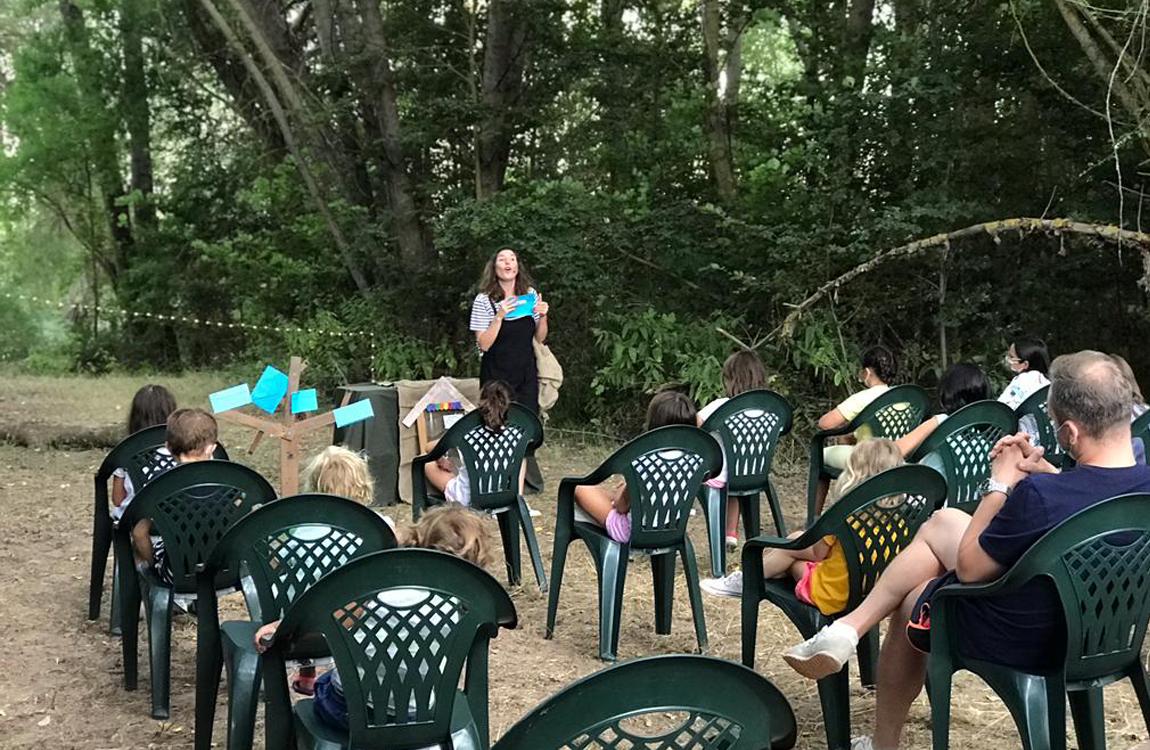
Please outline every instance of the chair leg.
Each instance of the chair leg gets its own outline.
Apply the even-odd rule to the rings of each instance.
[[[741,657],[742,665],[754,670],[756,644],[757,640],[757,628],[760,600],[757,595],[748,596],[747,591],[746,580],[744,577],[744,590],[741,600],[741,640],[742,650]]]
[[[117,538],[113,541],[117,546],[116,562],[120,572],[120,611],[122,659],[124,673],[123,682],[126,690],[136,690],[138,681],[138,651],[139,617],[141,602],[140,584],[129,543],[124,539]]]
[[[510,509],[497,514],[508,575],[509,585],[514,586],[521,584],[521,569],[519,535],[519,521],[515,514]]]
[[[675,559],[672,553],[651,555],[650,559],[654,591],[655,627],[656,633],[662,635],[670,634],[671,630],[674,590]]]
[[[930,704],[931,716],[932,750],[949,750],[949,728],[952,675],[948,669],[932,668],[928,666],[927,690]]]
[[[851,731],[849,675],[849,667],[845,666],[839,672],[817,681],[822,711],[828,750],[846,750],[850,747]]]
[[[769,481],[766,487],[766,493],[773,517],[777,533],[779,537],[786,537],[787,533],[785,521],[778,498],[777,494],[773,486]],[[756,529],[756,535],[761,532]]]
[[[759,498],[758,493],[739,497],[740,515],[742,519],[744,535],[746,539],[751,539],[761,534],[761,517],[759,503]]]
[[[881,649],[879,635],[879,629],[877,625],[860,638],[857,649],[858,664],[861,684],[865,687],[872,688],[876,685],[877,677],[877,666],[879,654]]]
[[[1135,665],[1130,675],[1147,730],[1150,731],[1150,680],[1140,663]]]
[[[599,630],[600,658],[604,661],[612,662],[616,660],[624,588],[629,556],[629,547],[612,540],[608,540],[603,547],[599,579],[600,626]]]
[[[89,595],[88,620],[96,620],[99,616],[102,602],[103,588],[108,556],[112,538],[112,529],[110,521],[107,517],[107,510],[96,506],[94,520]]]
[[[555,623],[560,590],[567,552],[571,541],[570,537],[564,532],[557,528],[553,550],[551,576],[548,593],[548,605],[544,638],[552,639]]]
[[[152,704],[152,719],[169,719],[170,687],[170,645],[172,606],[172,589],[165,586],[149,586],[147,591],[149,648]]]
[[[227,665],[228,683],[227,750],[249,750],[252,746],[259,701],[260,681],[260,658],[256,652],[248,649],[238,649],[226,644],[225,664]]]
[[[1078,750],[1105,750],[1106,744],[1102,688],[1092,688],[1092,689],[1068,692],[1067,696],[1078,742]]]
[[[530,513],[524,498],[519,497],[515,511],[518,516],[518,522],[522,525],[524,537],[531,560],[537,583],[542,593],[547,593],[548,589],[547,577],[542,561],[538,543]]]
[[[725,575],[725,548],[726,506],[720,489],[704,484],[701,489],[703,510],[705,519],[710,557],[711,573],[713,577],[718,578]]]
[[[118,562],[115,558],[115,553],[113,552],[112,598],[110,604],[109,629],[109,634],[119,636],[122,632],[122,604],[119,597],[120,579],[120,570]]]
[[[696,561],[692,545],[689,538],[685,534],[683,545],[680,549],[685,571],[686,585],[691,605],[699,652],[704,653],[708,647],[708,642],[703,605],[700,588]]]
[[[1066,750],[1066,694],[1064,681],[1057,679],[1014,672],[1010,676],[979,673],[1002,699],[1011,713],[1019,733],[1024,750]]]

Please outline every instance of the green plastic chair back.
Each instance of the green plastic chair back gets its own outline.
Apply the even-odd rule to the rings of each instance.
[[[252,622],[263,623],[281,619],[291,604],[320,579],[360,556],[397,547],[394,532],[378,514],[360,503],[334,495],[307,493],[284,498],[260,507],[239,520],[226,531],[198,571],[200,586],[197,639],[196,747],[206,750],[210,745],[220,666],[220,624],[212,586],[218,577],[239,577]],[[235,696],[240,686],[234,683],[229,690],[229,699]],[[242,682],[242,675],[232,674],[232,682]],[[254,680],[244,694],[254,693]],[[314,656],[327,656],[322,648]],[[234,727],[235,716],[228,723]]]
[[[784,696],[768,679],[738,664],[713,657],[690,655],[665,655],[637,659],[601,670],[571,684],[542,702],[505,733],[491,750],[579,750],[583,748],[665,750],[762,750],[767,747],[780,750],[794,747],[797,733],[794,715]]]
[[[729,494],[736,495],[766,490],[773,459],[781,436],[789,432],[793,423],[793,410],[787,401],[776,393],[765,389],[745,392],[732,398],[716,410],[701,427],[705,431],[716,435],[724,449],[728,473],[727,488]]]
[[[938,718],[935,747],[946,747],[950,673],[965,667],[983,676],[1004,699],[1026,737],[1035,735],[1025,721],[1034,712],[1033,701],[1057,704],[1040,707],[1050,716],[1049,737],[1065,748],[1063,693],[1070,689],[1073,707],[1076,692],[1096,692],[1100,687],[1123,677],[1134,679],[1144,717],[1150,729],[1150,696],[1140,657],[1150,614],[1150,493],[1135,493],[1108,499],[1081,510],[1045,533],[1001,578],[986,584],[955,584],[938,589],[932,597],[930,663],[932,711]],[[1007,596],[1038,577],[1050,578],[1060,597],[1066,629],[1066,653],[1059,674],[1044,677],[1054,687],[1045,694],[1033,686],[1015,691],[999,689],[1027,684],[1023,674],[1008,667],[964,658],[958,649],[954,607],[965,597]],[[1103,716],[1075,715],[1080,744],[1094,746],[1089,735],[1104,735]]]
[[[631,528],[630,547],[634,549],[654,549],[682,543],[690,513],[701,484],[705,479],[716,476],[722,468],[722,449],[714,437],[700,428],[684,425],[670,425],[643,433],[617,449],[592,475],[579,482],[583,484],[595,484],[617,474],[624,478],[630,504]]]
[[[920,424],[928,413],[930,400],[925,390],[915,385],[901,385],[890,388],[869,404],[858,416],[843,427],[816,432],[812,438],[810,457],[810,472],[808,484],[808,526],[815,521],[816,486],[821,478],[837,476],[838,471],[823,465],[823,449],[827,438],[852,434],[865,425],[869,427],[872,437],[896,440],[907,434]]]
[[[1019,405],[1014,412],[1021,428],[1024,417],[1031,417],[1036,427],[1038,444],[1044,448],[1044,457],[1057,468],[1069,468],[1074,465],[1074,461],[1058,442],[1056,434],[1055,425],[1051,422],[1047,406],[1050,386],[1047,385],[1036,391]]]
[[[159,449],[166,444],[166,425],[157,425],[136,432],[125,438],[110,451],[96,472],[94,479],[94,517],[92,572],[90,581],[89,620],[98,618],[102,600],[103,580],[107,557],[111,542],[112,522],[110,515],[108,484],[114,472],[122,467],[127,473],[135,492],[139,492],[148,482],[176,465],[176,458],[166,453],[160,453]],[[228,454],[222,445],[218,444],[213,458],[228,460]],[[118,628],[118,623],[113,623],[113,628]]]
[[[920,526],[946,497],[946,482],[938,472],[925,466],[903,465],[886,470],[865,480],[824,511],[813,526],[787,546],[797,549],[810,547],[829,534],[836,537],[846,560],[849,578],[849,595],[843,612],[852,610],[860,604],[889,564],[911,541]]]
[[[276,499],[275,489],[258,472],[246,466],[228,461],[208,460],[176,466],[145,486],[136,496],[124,514],[121,525],[130,529],[142,518],[152,519],[153,533],[162,537],[172,574],[173,588],[178,592],[193,593],[197,590],[196,571],[208,558],[216,544],[232,524],[253,510]],[[222,571],[216,581],[216,589],[236,584],[235,571]]]
[[[427,496],[426,481],[422,468],[424,464],[445,455],[450,449],[458,449],[468,472],[471,506],[483,510],[504,508],[516,503],[519,496],[519,477],[521,464],[529,451],[533,453],[543,443],[543,429],[538,417],[528,409],[517,403],[512,403],[503,428],[498,434],[485,427],[478,408],[468,413],[444,433],[432,450],[412,463],[413,496],[420,499],[419,507],[413,501],[413,516],[416,520]]]
[[[487,646],[500,627],[514,628],[518,624],[514,606],[504,588],[482,568],[447,553],[417,549],[397,549],[361,556],[317,582],[290,607],[277,631],[275,642],[264,657],[280,662],[294,640],[318,633],[326,640],[340,676],[347,704],[349,746],[362,750],[373,748],[418,748],[447,741],[460,677],[467,666],[464,694],[480,731],[481,747],[487,747]],[[277,716],[268,721],[289,722],[290,698],[281,680],[268,689]]]
[[[1142,438],[1144,447],[1150,454],[1150,410],[1148,410],[1133,421],[1131,425],[1132,438]]]
[[[923,441],[909,459],[940,470],[947,482],[947,496],[944,505],[972,512],[981,500],[980,486],[990,473],[990,451],[1000,438],[1014,433],[1017,429],[1016,417],[1011,409],[998,401],[986,400],[969,404],[952,414]]]

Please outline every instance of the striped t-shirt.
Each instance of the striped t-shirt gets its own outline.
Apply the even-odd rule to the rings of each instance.
[[[491,324],[495,317],[495,307],[488,295],[481,292],[476,295],[472,305],[470,319],[470,330],[477,332],[485,331]],[[537,323],[540,317],[533,312],[532,316]],[[529,287],[528,293],[536,292],[535,288]]]

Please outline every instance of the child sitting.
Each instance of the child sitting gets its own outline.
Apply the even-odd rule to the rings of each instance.
[[[162,385],[145,385],[137,391],[132,400],[127,423],[127,434],[131,435],[150,427],[166,424],[169,417],[177,408],[176,400],[170,391]],[[135,489],[126,469],[121,467],[114,470],[111,498],[113,504],[110,513],[113,520],[119,521],[135,493]],[[160,462],[166,463],[166,459],[171,455],[166,446],[162,446],[156,450],[161,457]],[[153,478],[163,472],[163,466],[157,466],[155,471],[147,478]]]
[[[989,382],[984,372],[974,363],[957,363],[948,367],[943,374],[939,386],[939,404],[941,411],[925,420],[917,427],[896,441],[900,453],[905,457],[910,456],[927,437],[952,414],[967,405],[989,398]]]
[[[450,459],[446,455],[441,457],[434,463],[424,464],[424,472],[429,482],[449,501],[465,506],[470,505],[470,482],[466,465],[460,460],[458,471],[454,468]],[[511,389],[501,381],[489,381],[481,389],[478,407],[485,427],[496,435],[502,431],[512,400]],[[523,490],[525,464],[520,468],[519,483],[520,495]]]
[[[818,430],[832,430],[846,426],[877,398],[887,391],[897,372],[897,367],[893,354],[885,346],[873,346],[863,353],[860,363],[859,379],[866,389],[855,393],[818,419]],[[845,467],[855,443],[871,438],[871,430],[864,424],[850,438],[850,444],[829,445],[823,449],[823,461],[826,466],[841,469]],[[815,514],[821,513],[829,487],[829,481],[825,478],[820,478],[816,487],[815,502]]]
[[[629,542],[631,531],[630,504],[625,485],[621,483],[616,486],[607,488],[600,486],[579,486],[575,488],[576,520],[592,521],[604,527],[609,537],[618,542]],[[675,389],[664,389],[655,394],[648,406],[646,421],[646,431],[669,425],[684,425],[697,426],[697,412],[694,402],[685,394]]]
[[[813,546],[800,550],[772,549],[765,551],[763,558],[763,572],[765,578],[780,578],[790,575],[795,581],[795,595],[802,601],[816,606],[823,615],[838,614],[846,604],[849,592],[848,570],[842,548],[835,536],[827,535]],[[833,503],[866,479],[880,472],[903,464],[903,459],[894,442],[887,439],[871,439],[857,446],[848,459],[847,465],[835,483],[829,499]],[[722,578],[702,580],[700,585],[703,590],[716,596],[741,597],[743,590],[743,571],[735,571]],[[788,536],[792,539],[798,538],[805,532],[795,531]]]
[[[174,411],[167,420],[166,447],[178,464],[182,464],[211,459],[217,445],[218,429],[215,418],[201,408],[185,408]],[[138,566],[150,567],[164,583],[172,585],[172,578],[170,564],[166,556],[162,538],[151,534],[152,524],[150,519],[140,519],[133,528],[131,534]]]
[[[448,505],[431,509],[425,512],[417,523],[413,524],[404,536],[403,545],[407,547],[438,550],[452,554],[482,567],[490,563],[493,549],[487,518],[483,515],[469,510],[459,505]],[[324,722],[337,729],[347,730],[347,705],[338,671],[333,668],[323,673],[314,683],[315,705],[316,714]],[[255,634],[255,646],[262,653],[271,644],[280,621],[276,620],[261,627]]]
[[[722,375],[726,395],[712,401],[698,411],[697,422],[700,427],[719,407],[726,403],[733,397],[748,391],[765,388],[767,384],[767,374],[760,358],[753,350],[742,350],[732,354],[723,362]],[[729,498],[727,502],[726,517],[725,542],[728,549],[732,549],[738,545],[737,533],[739,516],[739,498]],[[728,478],[726,451],[724,451],[723,468],[717,477],[706,480],[706,484],[712,487],[719,488],[726,486]]]

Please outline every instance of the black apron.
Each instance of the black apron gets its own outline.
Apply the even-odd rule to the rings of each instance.
[[[538,414],[538,378],[533,343],[536,327],[535,319],[530,315],[510,321],[504,320],[494,343],[481,357],[480,378],[481,387],[491,381],[500,380],[507,384],[512,392],[514,400]]]

